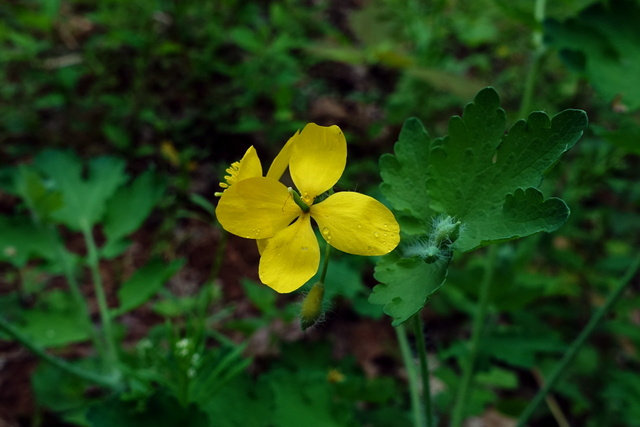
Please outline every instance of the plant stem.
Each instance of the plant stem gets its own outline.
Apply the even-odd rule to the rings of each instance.
[[[327,273],[330,254],[331,246],[329,243],[326,243],[325,250],[325,254],[323,262],[323,267],[321,275],[319,282],[324,284],[325,283],[326,273]]]
[[[547,394],[553,387],[566,368],[572,361],[584,343],[616,302],[620,297],[640,267],[640,254],[633,261],[624,275],[619,281],[615,289],[608,297],[604,304],[598,308],[582,331],[572,344],[561,360],[546,379],[546,383],[542,389],[540,389],[534,398],[525,409],[518,420],[518,426],[524,426]]]
[[[480,287],[480,291],[478,304],[473,321],[471,341],[468,357],[462,367],[462,379],[456,397],[451,424],[452,427],[460,427],[462,423],[465,411],[474,371],[476,361],[479,351],[480,341],[483,331],[488,304],[490,286],[493,280],[497,255],[497,245],[491,245],[488,250],[483,277]]]
[[[82,231],[87,248],[87,261],[91,271],[97,301],[104,333],[104,338],[106,347],[107,365],[110,371],[117,371],[118,357],[113,332],[111,315],[110,315],[103,284],[99,270],[99,259],[97,249],[90,225],[87,223],[82,223]]]
[[[98,332],[93,324],[87,304],[81,291],[74,272],[69,258],[69,254],[65,249],[59,238],[53,226],[50,226],[47,230],[52,243],[56,250],[56,255],[60,264],[63,268],[64,274],[70,289],[72,297],[76,305],[78,310],[82,313],[85,325],[84,326],[88,333],[96,350],[104,360],[104,347],[101,342]]]
[[[524,90],[519,117],[524,119],[531,110],[533,96],[539,69],[546,52],[543,39],[543,23],[545,16],[546,0],[536,0],[534,13],[535,25],[532,36],[533,51],[532,62],[529,67]]]
[[[419,392],[419,381],[411,350],[409,344],[407,336],[407,332],[403,324],[396,327],[395,328],[396,333],[403,360],[407,373],[413,418],[415,427],[421,427],[425,425],[424,415],[421,406]]]
[[[556,422],[559,427],[571,427],[555,397],[551,394],[547,394],[545,398],[546,403]],[[532,369],[532,373],[536,380],[539,386],[544,386],[545,382],[541,372],[536,368]]]
[[[119,384],[116,377],[112,377],[104,376],[76,367],[62,359],[47,353],[40,347],[32,341],[25,335],[0,316],[0,330],[12,337],[22,345],[40,358],[65,371],[76,376],[100,385],[115,389]]]
[[[413,317],[415,318],[414,325],[415,329],[414,330],[417,348],[420,360],[420,367],[423,390],[424,409],[426,420],[426,426],[431,427],[433,423],[431,399],[430,378],[426,345],[424,334],[424,327],[420,311]]]

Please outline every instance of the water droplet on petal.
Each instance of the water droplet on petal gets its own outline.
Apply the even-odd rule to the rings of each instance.
[[[326,227],[324,227],[322,231],[322,232],[324,235],[328,235],[330,232],[330,230]]]
[[[388,228],[388,224],[386,222],[383,226],[384,228]]]
[[[377,237],[375,238],[379,237],[379,233],[378,232],[374,232],[374,237]]]

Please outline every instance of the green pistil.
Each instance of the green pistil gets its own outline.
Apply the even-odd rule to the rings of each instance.
[[[300,207],[302,211],[306,213],[309,212],[310,208],[302,199],[298,193],[290,187],[288,189],[289,193],[293,196],[294,202]]]

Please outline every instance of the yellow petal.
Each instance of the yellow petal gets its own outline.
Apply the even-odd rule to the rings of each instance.
[[[300,208],[294,202],[286,187],[278,181],[264,177],[255,177],[240,181],[231,186],[224,191],[216,208],[216,216],[223,228],[231,233],[242,237],[254,239],[262,239],[271,237],[289,225],[296,217],[302,213]]]
[[[289,293],[304,285],[318,270],[320,255],[319,245],[310,223],[310,218],[308,214],[301,216],[297,221],[275,235],[269,242],[260,259],[259,272],[260,280],[264,283],[280,293]]]
[[[252,145],[245,153],[243,157],[240,161],[240,166],[236,176],[238,182],[239,181],[254,177],[262,177],[262,166],[257,154],[256,150]]]
[[[322,202],[311,207],[310,214],[318,224],[322,235],[330,245],[340,250],[351,254],[372,256],[377,255],[383,255],[393,250],[399,244],[399,226],[390,210],[377,200],[365,195],[353,192],[339,192],[330,196]]]
[[[266,176],[273,179],[280,180],[280,179],[289,165],[290,160],[293,149],[293,146],[298,137],[300,133],[298,130],[288,141],[285,145],[281,150],[272,163],[268,171]]]
[[[343,173],[346,163],[347,149],[344,135],[338,126],[322,127],[310,122],[302,131],[293,145],[293,149],[289,166],[292,179],[301,194],[304,201],[310,205],[315,197],[333,187]]]
[[[267,245],[270,240],[270,239],[266,238],[268,239],[260,239],[256,240],[256,242],[259,252],[259,253],[261,256],[263,252]]]

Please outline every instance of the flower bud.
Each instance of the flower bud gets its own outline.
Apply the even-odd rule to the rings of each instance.
[[[317,323],[321,318],[323,313],[322,310],[322,306],[325,290],[324,286],[322,282],[316,282],[313,286],[302,302],[301,313],[301,327],[303,331]]]

